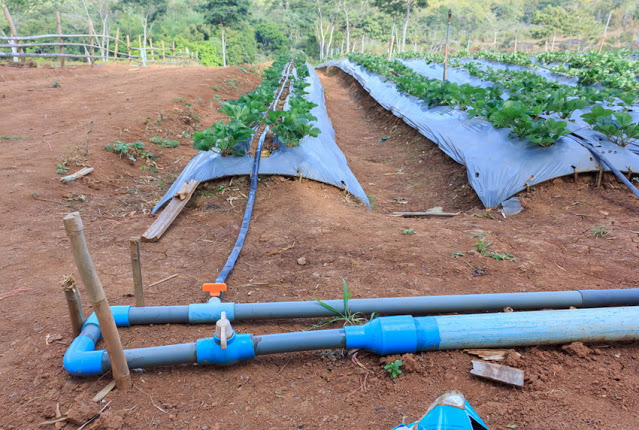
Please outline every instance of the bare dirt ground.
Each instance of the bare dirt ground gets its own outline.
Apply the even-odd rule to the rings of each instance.
[[[319,72],[338,141],[355,175],[375,203],[370,211],[339,189],[305,180],[266,177],[261,179],[251,230],[237,265],[228,282],[231,289],[224,299],[236,302],[341,298],[342,278],[357,298],[371,297],[637,287],[638,201],[624,187],[607,176],[601,188],[594,188],[594,176],[559,179],[521,194],[526,211],[506,220],[496,211],[486,211],[468,185],[464,168],[447,159],[435,146],[377,106],[351,79],[333,71]],[[142,70],[119,65],[57,69],[17,69],[0,66],[0,171],[3,194],[0,209],[2,276],[0,291],[0,429],[30,429],[55,415],[56,403],[69,418],[65,428],[77,428],[106,405],[89,400],[109,382],[109,377],[71,378],[62,367],[62,357],[72,339],[66,306],[59,282],[64,274],[77,274],[61,221],[65,214],[80,210],[92,255],[111,304],[133,304],[129,237],[141,234],[152,221],[148,212],[194,153],[188,137],[195,127],[206,127],[222,115],[216,112],[221,100],[236,97],[258,85],[259,77],[252,68],[155,67]],[[522,357],[506,362],[525,371],[525,386],[519,389],[481,380],[469,374],[473,357],[462,351],[446,351],[404,356],[404,374],[392,381],[375,354],[357,353],[368,374],[343,351],[320,351],[263,357],[228,368],[181,366],[133,372],[134,388],[128,392],[113,391],[104,400],[110,403],[90,429],[151,428],[204,429],[249,428],[316,429],[386,429],[419,418],[438,395],[449,389],[460,389],[492,429],[634,429],[639,427],[639,346],[635,343],[610,343],[568,347],[556,346],[516,348]],[[200,284],[213,281],[233,245],[241,220],[249,181],[240,177],[203,184],[189,205],[158,243],[141,245],[145,285],[176,273],[179,277],[145,290],[148,305],[187,304],[206,300]],[[213,335],[211,326],[152,326],[120,330],[126,348],[188,342]],[[131,162],[103,149],[115,140],[127,142],[143,141],[158,158],[155,163]],[[259,334],[307,329],[316,321],[296,320],[233,324],[237,332]],[[387,216],[392,211],[426,210],[437,205],[461,215],[443,219],[404,219]],[[87,164],[96,170],[86,178],[63,185],[54,170],[66,161],[70,173]],[[481,233],[494,250],[516,255],[518,262],[492,260],[473,250]],[[180,140],[180,147],[168,150],[148,141],[152,136]],[[597,239],[591,229],[604,225],[609,233]],[[412,227],[414,235],[401,234]]]

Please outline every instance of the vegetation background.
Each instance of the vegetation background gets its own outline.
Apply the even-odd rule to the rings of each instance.
[[[114,36],[117,29],[131,37],[133,47],[138,45],[138,34],[157,41],[175,41],[177,48],[198,52],[201,64],[211,66],[248,63],[270,59],[284,52],[301,51],[315,59],[346,51],[360,51],[363,43],[368,53],[386,51],[393,27],[399,50],[435,51],[441,49],[445,37],[447,12],[451,8],[453,15],[451,34],[452,50],[467,49],[512,49],[514,38],[518,38],[520,50],[533,51],[545,50],[555,40],[556,49],[587,49],[598,43],[611,11],[607,42],[608,46],[631,47],[636,46],[639,29],[639,0],[324,0],[0,0],[0,5],[9,8],[19,35],[56,34],[55,11],[61,12],[63,34],[86,34],[88,19],[92,20],[96,33]],[[0,13],[0,29],[9,34],[9,26]],[[43,52],[54,52],[54,47],[35,48]]]

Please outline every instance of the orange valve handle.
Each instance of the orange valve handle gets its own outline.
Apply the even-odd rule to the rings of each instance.
[[[212,298],[213,297],[219,297],[223,291],[227,291],[227,285],[224,283],[205,283],[207,284],[203,284],[202,290],[205,292],[209,292]]]

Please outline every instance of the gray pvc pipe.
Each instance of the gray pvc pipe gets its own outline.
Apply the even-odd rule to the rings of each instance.
[[[629,305],[639,305],[639,289],[616,289],[612,290],[590,290],[545,292],[430,296],[368,299],[352,299],[347,303],[352,313],[372,314],[373,312],[386,315],[401,314],[413,315],[418,314],[501,310],[506,307],[521,310],[549,308],[590,307]],[[302,301],[300,302],[283,302],[235,304],[234,320],[251,320],[284,318],[326,317],[336,315],[316,301]],[[322,302],[339,311],[343,311],[343,300],[327,300]]]
[[[346,345],[346,337],[344,329],[327,330],[287,333],[271,334],[258,336],[254,336],[255,355],[262,355],[289,352],[323,349],[343,349]]]
[[[196,343],[187,343],[185,344],[179,344],[133,349],[124,350],[125,356],[130,368],[144,368],[158,366],[173,365],[185,363],[193,363],[197,362]],[[108,354],[104,353],[102,357],[102,368],[106,371],[111,369],[111,366]]]
[[[183,306],[166,306],[144,307],[133,307],[129,309],[129,325],[163,324],[170,323],[183,323],[185,324],[189,322],[189,307],[185,305]]]

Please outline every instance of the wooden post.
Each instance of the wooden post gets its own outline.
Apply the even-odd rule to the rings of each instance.
[[[142,60],[142,40],[141,35],[138,35],[139,52],[140,60]]]
[[[124,354],[120,338],[104,291],[92,261],[84,235],[82,222],[79,211],[67,215],[63,220],[66,232],[70,240],[75,262],[88,294],[90,302],[95,311],[106,346],[107,353],[110,359],[114,379],[118,388],[125,390],[131,388],[132,384],[127,361]]]
[[[452,18],[452,11],[453,10],[449,9],[448,14],[448,18],[446,35],[445,48],[444,66],[443,69],[443,82],[446,82],[447,78],[447,70],[448,54],[449,54],[448,50],[450,31],[451,24]]]
[[[140,257],[140,236],[130,237],[130,248],[132,266],[134,286],[134,294],[137,307],[145,307],[144,298],[142,275]]]
[[[18,35],[10,14],[8,9],[5,5],[3,8],[4,15],[9,25],[10,32],[13,37],[18,37]],[[18,40],[12,40],[14,41],[10,41],[10,43],[15,43],[16,45],[20,45],[21,42]],[[19,53],[24,53],[24,50],[19,46],[17,48]],[[21,62],[25,62],[26,58],[25,57],[21,57]],[[18,62],[16,58],[14,58],[14,62]]]
[[[153,42],[152,38],[149,38],[149,44],[151,56],[151,61],[155,60],[154,59],[154,55],[155,55],[153,47]]]
[[[129,64],[131,63],[131,55],[130,38],[128,34],[126,36],[126,41],[127,53]]]
[[[391,38],[389,50],[388,55],[388,61],[390,61],[392,56],[393,49],[394,43],[395,29],[395,25],[393,22],[391,33]]]
[[[118,27],[116,31],[116,35],[114,51],[114,60],[117,60],[118,58],[118,47],[120,30],[119,27]],[[107,54],[108,56],[108,51]]]
[[[605,40],[607,31],[611,18],[613,11],[611,10],[608,17],[607,22],[604,29],[602,37],[600,46],[599,47],[598,53],[601,54]]]
[[[56,21],[57,31],[58,35],[62,35],[61,22],[60,14],[59,11],[55,11],[56,17]],[[62,54],[64,53],[64,48],[62,44],[63,42],[62,37],[58,37],[59,49],[59,53]],[[65,60],[64,57],[60,57],[60,66],[64,68],[64,64]]]
[[[163,39],[161,42],[162,54],[162,58],[164,62],[166,60],[165,47],[165,43]]]
[[[80,333],[85,320],[82,304],[81,296],[74,277],[70,275],[65,275],[61,282],[68,306],[72,326],[73,336],[77,337]]]
[[[94,45],[93,47],[94,39],[93,40],[94,30],[93,25],[91,19],[88,20],[89,36],[90,36],[89,41],[90,49],[89,54],[90,52],[90,57],[88,58],[88,62],[89,64],[93,64],[94,50]]]
[[[518,50],[518,29],[516,29],[515,39],[514,44],[514,52],[517,52]]]
[[[555,49],[555,43],[556,37],[556,33],[553,33],[553,37],[551,47],[551,51],[554,51]]]

